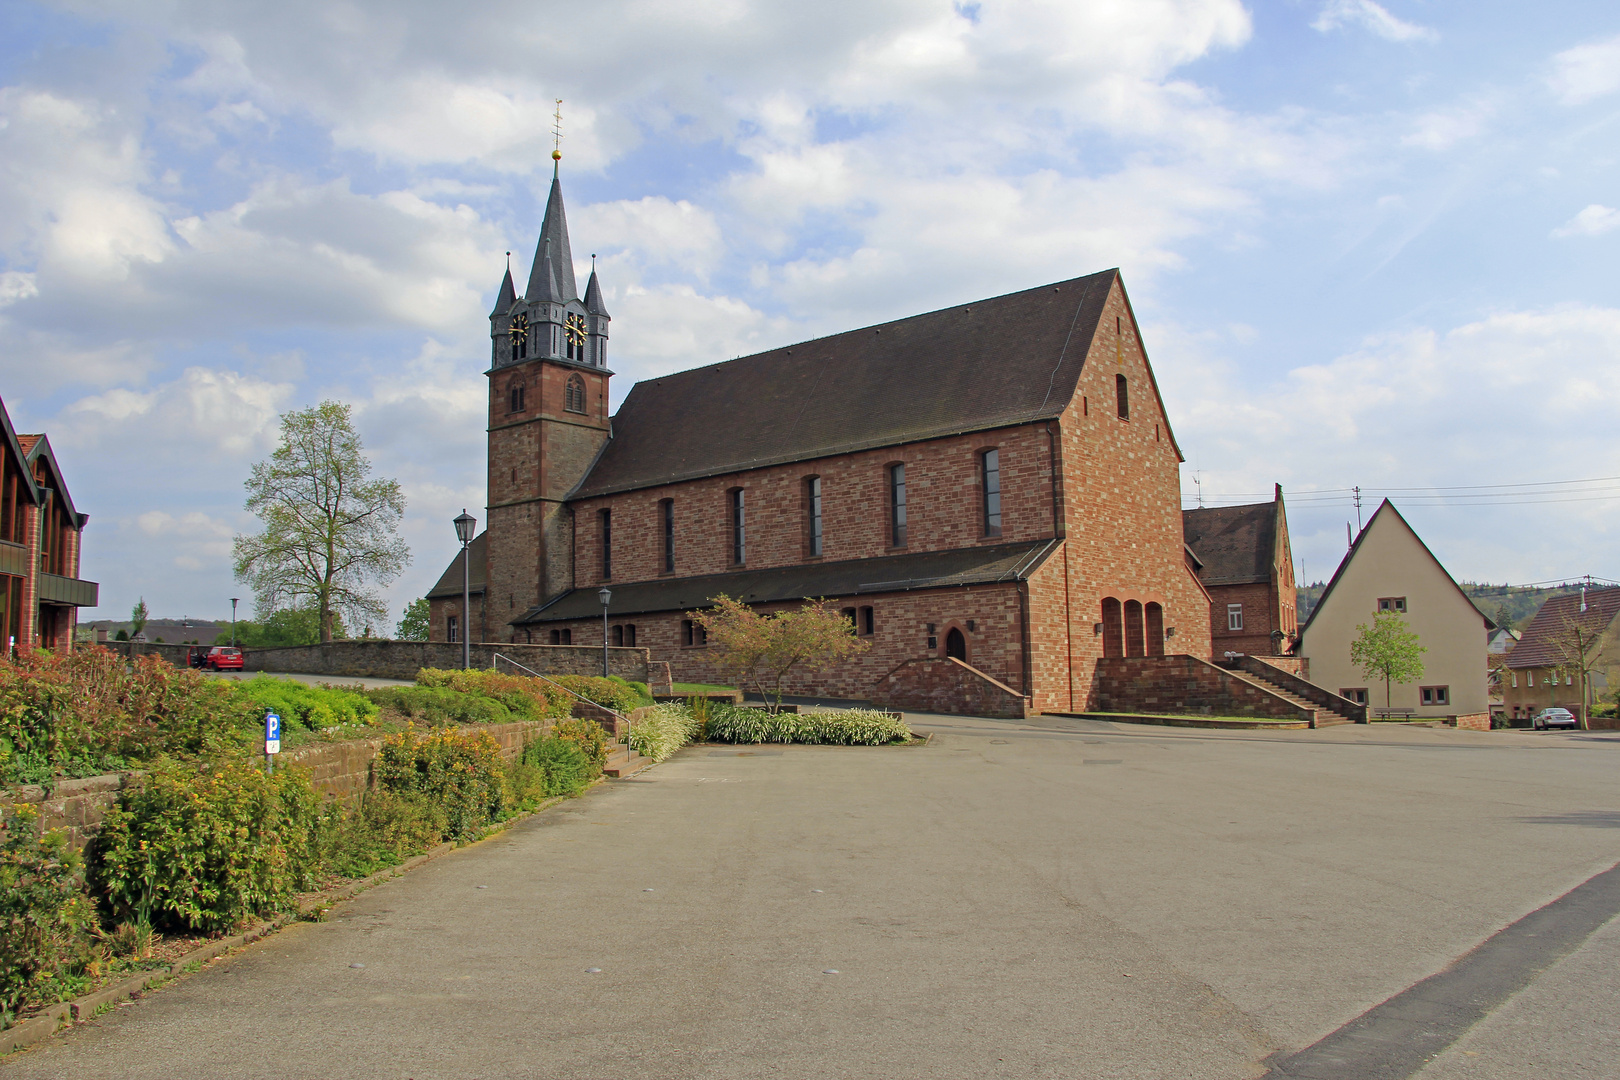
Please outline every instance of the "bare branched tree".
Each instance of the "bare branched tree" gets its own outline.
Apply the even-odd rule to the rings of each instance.
[[[1589,715],[1592,702],[1592,673],[1604,664],[1606,655],[1615,643],[1616,628],[1594,609],[1583,611],[1577,609],[1564,613],[1546,641],[1555,658],[1553,669],[1568,680],[1580,679],[1580,705],[1578,715],[1581,729],[1589,729]]]
[[[253,589],[261,619],[277,609],[309,605],[319,613],[321,642],[332,640],[334,611],[356,625],[383,620],[388,610],[373,586],[386,586],[411,561],[405,543],[394,534],[406,505],[396,480],[368,478],[371,468],[350,419],[350,406],[327,400],[311,408],[282,415],[281,443],[268,461],[255,464],[248,482],[246,508],[265,522],[262,534],[234,538],[235,576]]]

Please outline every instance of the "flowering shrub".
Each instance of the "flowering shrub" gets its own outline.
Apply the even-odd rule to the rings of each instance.
[[[415,793],[431,798],[444,809],[446,838],[463,840],[475,837],[484,827],[500,817],[504,806],[504,778],[499,746],[487,732],[467,732],[444,727],[422,736],[410,728],[386,739],[373,766],[380,787],[397,794]]]
[[[662,762],[697,737],[701,726],[689,707],[672,703],[665,703],[653,707],[632,725],[629,741],[630,747],[655,762]]]
[[[846,710],[792,714],[785,713],[771,714],[764,710],[715,704],[711,709],[707,736],[714,741],[741,743],[788,743],[850,745],[879,745],[911,738],[912,733],[904,722],[888,714],[871,710]]]
[[[442,686],[405,686],[373,689],[367,692],[369,698],[378,705],[409,719],[431,726],[441,726],[449,724],[504,723],[517,719],[502,701],[478,694],[465,692]]]
[[[98,838],[94,883],[116,919],[208,931],[230,928],[250,916],[286,908],[296,893],[312,886],[316,864],[314,841],[324,809],[304,770],[285,768],[268,775],[251,756],[241,755],[212,762],[168,760],[160,763],[109,811]]]
[[[555,686],[541,679],[483,669],[464,670],[424,668],[418,671],[416,681],[420,687],[441,688],[497,700],[518,719],[530,720],[568,716],[573,699]]]
[[[330,728],[372,722],[378,713],[378,706],[363,693],[330,686],[312,686],[293,680],[260,675],[236,687],[238,698],[250,716],[261,718],[266,711],[275,711],[282,719],[284,728],[320,731]]]
[[[141,656],[128,663],[108,650],[87,646],[64,656],[41,653],[0,660],[0,782],[45,782],[61,776],[84,776],[126,767],[128,762],[173,752],[196,752],[242,741],[246,736],[245,713],[230,684],[185,668],[177,668],[154,656]]]
[[[604,728],[594,720],[584,719],[560,720],[552,726],[549,738],[569,741],[578,747],[589,763],[590,774],[588,779],[593,780],[600,776],[608,755],[608,736]]]
[[[0,828],[0,1012],[9,1016],[23,1006],[66,999],[79,991],[83,981],[80,974],[93,955],[96,920],[93,904],[85,894],[78,873],[78,856],[68,847],[65,835],[58,831],[41,836],[35,807],[21,805],[11,808]]]
[[[651,695],[644,696],[637,686],[617,677],[606,678],[595,676],[559,675],[554,680],[580,697],[625,715],[644,704],[651,704]]]

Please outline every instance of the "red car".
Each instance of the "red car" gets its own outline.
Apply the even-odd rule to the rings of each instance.
[[[242,670],[244,666],[244,658],[240,648],[216,646],[209,649],[202,657],[198,666],[206,670]]]

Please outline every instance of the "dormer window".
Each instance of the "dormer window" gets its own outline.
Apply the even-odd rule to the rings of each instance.
[[[565,400],[565,410],[569,412],[584,414],[586,410],[586,394],[583,379],[576,373],[570,377],[566,385]]]

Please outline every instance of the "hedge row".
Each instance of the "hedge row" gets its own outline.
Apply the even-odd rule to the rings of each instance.
[[[772,714],[763,709],[716,705],[710,709],[706,736],[713,741],[750,744],[765,743],[788,743],[846,745],[878,745],[909,740],[913,736],[906,723],[890,714],[869,710],[847,710],[820,712]]]

